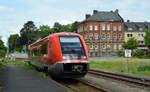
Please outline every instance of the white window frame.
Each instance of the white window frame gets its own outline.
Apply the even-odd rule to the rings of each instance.
[[[98,35],[99,34],[95,33],[95,39],[98,40]]]
[[[115,43],[113,47],[114,50],[118,49],[117,48],[117,44]]]
[[[90,43],[90,49],[93,49],[93,45],[94,44]]]
[[[102,24],[102,30],[105,30],[105,24]]]
[[[93,29],[93,25],[90,25],[89,28],[91,32]]]
[[[129,27],[128,30],[133,30],[133,29]]]
[[[98,30],[98,26],[96,24],[94,28],[95,28],[95,32],[96,31]]]
[[[117,38],[117,33],[114,33],[113,36],[114,40],[118,39]]]
[[[122,27],[120,24],[118,27],[119,32],[120,30],[121,32]]]
[[[120,32],[119,35],[119,40],[121,40],[122,36]]]
[[[93,33],[90,33],[90,40],[93,40]]]
[[[110,28],[110,24],[107,24],[107,29],[109,32]]]
[[[122,44],[120,42],[119,47],[119,49],[122,49]]]
[[[139,39],[140,38],[143,38],[144,36],[144,34],[140,34],[142,33],[138,34]]]
[[[117,26],[115,24],[113,27],[113,31],[117,31]]]
[[[105,36],[106,36],[105,32],[103,32],[102,39],[105,40]]]
[[[98,43],[95,43],[95,49],[98,49]]]

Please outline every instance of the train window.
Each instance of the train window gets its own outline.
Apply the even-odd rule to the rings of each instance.
[[[83,47],[79,37],[77,36],[60,36],[60,42],[62,51],[63,59],[67,60],[74,59],[86,59],[86,55]]]
[[[47,55],[47,44],[43,44],[42,47],[41,52],[42,56]]]

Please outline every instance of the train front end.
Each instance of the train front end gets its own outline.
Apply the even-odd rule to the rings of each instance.
[[[77,78],[82,77],[88,72],[89,68],[89,59],[87,49],[84,41],[82,37],[78,34],[72,33],[73,34],[61,35],[59,37],[61,52],[61,59],[58,63],[57,61],[57,68],[55,69],[58,69],[56,74],[58,77],[69,78]]]

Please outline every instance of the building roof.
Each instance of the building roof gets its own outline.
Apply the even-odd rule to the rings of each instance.
[[[150,22],[126,22],[125,21],[124,26],[125,31],[131,32],[130,31],[132,32],[133,31],[144,31],[149,28],[150,28]]]
[[[87,14],[85,20],[81,22],[82,24],[82,22],[91,21],[97,21],[110,22],[123,22],[124,21],[122,17],[119,15],[118,10],[117,8],[116,11],[112,12],[114,11],[99,11],[95,10],[93,11],[93,15]],[[88,16],[87,17],[87,15],[88,15]]]

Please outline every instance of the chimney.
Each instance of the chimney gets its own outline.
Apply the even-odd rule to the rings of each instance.
[[[86,17],[87,20],[91,15],[90,14],[86,14],[85,18]]]
[[[98,11],[98,10],[93,10],[93,15],[99,12]]]
[[[116,14],[119,14],[119,10],[117,8],[115,11]]]
[[[130,20],[127,20],[127,22],[130,22]]]

